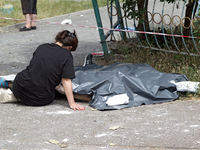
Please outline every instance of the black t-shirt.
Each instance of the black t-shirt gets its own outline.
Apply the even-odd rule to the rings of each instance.
[[[25,104],[27,105],[31,105],[35,106],[40,105],[46,105],[52,102],[54,98],[55,87],[60,83],[62,78],[68,78],[72,79],[75,78],[75,75],[73,63],[73,57],[70,51],[59,46],[59,45],[53,43],[51,44],[44,44],[39,46],[34,53],[29,65],[26,69],[19,73],[17,75],[14,81],[12,90],[16,98],[17,98]]]

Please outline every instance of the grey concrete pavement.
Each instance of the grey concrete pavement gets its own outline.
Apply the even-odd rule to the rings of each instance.
[[[53,104],[43,107],[29,107],[18,104],[0,104],[1,109],[0,118],[1,116],[0,129],[0,148],[9,150],[16,149],[61,149],[59,145],[62,143],[69,145],[64,149],[75,150],[80,150],[78,149],[89,150],[106,149],[125,150],[138,149],[142,150],[163,149],[170,150],[183,149],[200,149],[200,120],[199,109],[200,105],[199,101],[178,101],[154,105],[150,105],[128,108],[122,110],[108,111],[95,111],[90,108],[87,103],[80,103],[86,107],[86,111],[74,111],[69,109],[66,100],[61,99],[53,102]],[[115,130],[110,130],[109,127],[120,126]],[[49,140],[54,140],[59,142],[59,144],[53,144],[53,142],[49,142]],[[112,142],[114,146],[110,146]]]
[[[18,103],[0,104],[0,150],[4,149],[11,150],[17,149],[24,150],[30,149],[45,150],[69,149],[70,150],[100,150],[104,149],[113,150],[131,150],[135,149],[142,150],[149,150],[160,149],[173,150],[200,149],[200,101],[176,101],[153,105],[145,105],[137,107],[127,108],[122,110],[102,111],[94,110],[86,103],[78,101],[78,103],[86,107],[86,111],[74,111],[70,109],[65,98],[61,97],[48,106],[38,107],[30,107],[22,105]],[[102,51],[99,38],[98,32],[94,29],[75,27],[37,23],[37,31],[23,32],[19,32],[14,26],[3,28],[4,32],[0,33],[0,74],[5,75],[19,72],[27,66],[34,50],[40,44],[48,42],[52,42],[58,31],[66,29],[71,30],[76,29],[80,41],[78,50],[73,53],[75,65],[81,65],[86,54],[95,51]],[[56,22],[60,22],[65,19],[71,18],[74,25],[81,25],[96,26],[93,10],[87,10],[79,12],[47,19],[44,21]],[[101,15],[106,24],[107,15],[104,8],[100,8]],[[115,130],[108,129],[115,126]],[[60,147],[63,142],[65,148]]]

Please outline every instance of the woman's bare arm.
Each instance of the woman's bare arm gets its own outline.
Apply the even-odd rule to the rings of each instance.
[[[67,78],[62,78],[62,82],[64,89],[66,97],[67,97],[70,108],[76,110],[85,110],[85,107],[76,103],[75,103],[73,94],[72,83],[71,79]]]

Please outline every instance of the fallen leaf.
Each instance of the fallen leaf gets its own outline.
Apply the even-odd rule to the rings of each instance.
[[[120,126],[112,126],[114,127],[110,127],[109,130],[115,130],[120,128]]]
[[[64,143],[61,143],[59,146],[62,148],[66,148],[68,145]]]
[[[59,144],[59,141],[53,140],[49,140],[49,142],[56,145],[57,144]]]
[[[110,143],[110,146],[114,146],[118,144],[115,143]]]

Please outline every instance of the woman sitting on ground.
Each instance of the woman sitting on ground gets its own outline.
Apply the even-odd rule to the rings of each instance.
[[[53,102],[55,95],[55,89],[60,83],[62,80],[62,83],[66,97],[67,97],[70,108],[76,110],[84,110],[85,108],[81,105],[75,103],[73,95],[72,84],[72,79],[75,78],[75,75],[73,63],[73,57],[70,51],[75,51],[78,45],[78,41],[77,36],[75,31],[72,33],[67,30],[58,33],[55,39],[55,43],[47,44],[40,45],[35,51],[28,67],[16,75],[13,83],[10,83],[0,78],[0,83],[1,87],[10,87],[10,88],[14,95],[17,100],[26,105],[33,106],[40,106],[47,105]]]

